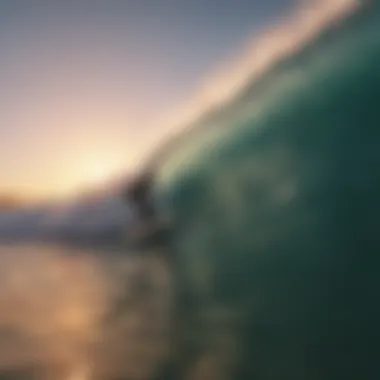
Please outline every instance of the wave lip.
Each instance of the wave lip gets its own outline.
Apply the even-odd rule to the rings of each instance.
[[[147,157],[142,162],[143,167],[157,161],[156,157],[166,150],[166,145],[172,145],[171,140],[179,137],[182,132],[190,129],[198,122],[214,110],[215,111],[232,101],[250,84],[257,80],[278,62],[295,53],[315,38],[327,28],[348,17],[360,8],[360,2],[356,0],[326,0],[312,1],[305,0],[300,6],[278,21],[276,25],[263,30],[259,35],[255,34],[251,41],[238,58],[236,57],[225,63],[208,76],[189,102],[172,114],[157,130],[159,134],[153,140],[152,149],[158,152],[153,158]]]

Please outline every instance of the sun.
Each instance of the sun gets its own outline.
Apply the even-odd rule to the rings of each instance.
[[[88,154],[82,153],[80,157],[77,156],[67,163],[67,170],[63,171],[59,181],[60,194],[62,194],[62,198],[67,198],[74,197],[84,192],[90,191],[96,191],[113,187],[119,178],[123,178],[126,172],[125,165],[125,158],[122,156],[118,156],[110,154]]]
[[[68,377],[67,380],[88,380],[89,378],[89,369],[86,367],[88,366],[80,365],[77,367],[75,367]]]
[[[113,170],[108,167],[104,165],[98,165],[91,168],[88,172],[87,179],[87,183],[90,185],[103,185],[112,179],[113,174]]]

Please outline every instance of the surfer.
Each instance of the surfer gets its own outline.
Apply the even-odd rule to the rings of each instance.
[[[169,231],[167,227],[160,217],[155,206],[152,191],[154,180],[154,175],[150,172],[145,172],[128,185],[124,194],[124,198],[132,209],[134,218],[133,223],[127,232],[128,239],[132,246],[138,250],[148,250],[164,248],[168,244]]]
[[[171,268],[173,263],[170,246],[171,232],[170,226],[160,213],[154,199],[153,193],[154,181],[155,177],[152,171],[145,170],[142,175],[138,176],[135,180],[131,181],[125,189],[123,196],[128,205],[132,209],[133,217],[132,222],[127,228],[126,234],[127,238],[127,243],[135,254],[141,257],[155,257],[163,261]]]

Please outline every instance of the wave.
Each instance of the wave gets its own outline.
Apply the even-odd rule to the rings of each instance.
[[[305,48],[322,33],[327,29],[336,26],[340,22],[360,9],[359,2],[355,0],[323,0],[319,1],[306,1],[287,16],[283,16],[273,27],[269,27],[253,37],[251,41],[241,54],[207,77],[200,89],[184,107],[180,107],[170,118],[165,120],[157,130],[159,135],[154,138],[154,142],[150,147],[153,157],[148,156],[142,160],[142,166],[148,166],[152,163],[157,162],[159,157],[169,151],[171,146],[175,146],[178,140],[186,140],[187,133],[197,129],[198,124],[210,123],[210,115],[220,112],[221,109],[226,108],[249,87],[259,81],[277,64]]]
[[[157,179],[155,192],[173,218],[173,236],[178,265],[179,294],[185,294],[180,307],[183,341],[188,354],[183,355],[183,369],[189,379],[309,379],[378,378],[380,369],[375,353],[379,334],[380,307],[373,302],[380,288],[379,267],[378,211],[380,206],[379,100],[380,96],[380,77],[378,71],[380,56],[380,8],[378,2],[366,2],[342,18],[336,18],[299,48],[273,62],[257,75],[253,74],[233,97],[189,126],[189,130],[165,146],[154,158]]]
[[[334,76],[339,77],[339,71],[343,71],[356,64],[356,58],[361,55],[368,57],[367,53],[377,41],[377,36],[373,29],[377,27],[378,4],[374,3],[371,7],[357,6],[355,9],[351,2],[351,6],[343,8],[346,12],[334,13],[335,17],[326,20],[323,29],[314,29],[313,38],[308,37],[300,47],[296,44],[292,45],[294,49],[292,54],[281,55],[281,60],[275,57],[260,71],[260,75],[255,71],[249,75],[247,80],[233,95],[228,101],[201,114],[192,122],[182,124],[180,128],[173,131],[173,135],[162,142],[160,146],[148,159],[145,163],[145,167],[149,169],[156,167],[163,171],[172,167],[178,168],[182,163],[190,161],[185,157],[189,157],[202,149],[210,141],[215,141],[232,131],[238,123],[244,123],[247,119],[263,114],[264,107],[276,108],[275,99],[279,99],[278,104],[285,100],[287,91],[295,91],[299,88],[312,85],[324,76]]]

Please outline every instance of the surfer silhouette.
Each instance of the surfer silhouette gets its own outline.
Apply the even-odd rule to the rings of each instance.
[[[138,177],[128,185],[124,194],[124,198],[132,209],[134,220],[132,225],[127,234],[130,242],[134,248],[140,250],[160,248],[168,243],[169,231],[166,225],[161,219],[155,206],[152,191],[154,180],[154,176],[151,171],[147,171]]]

